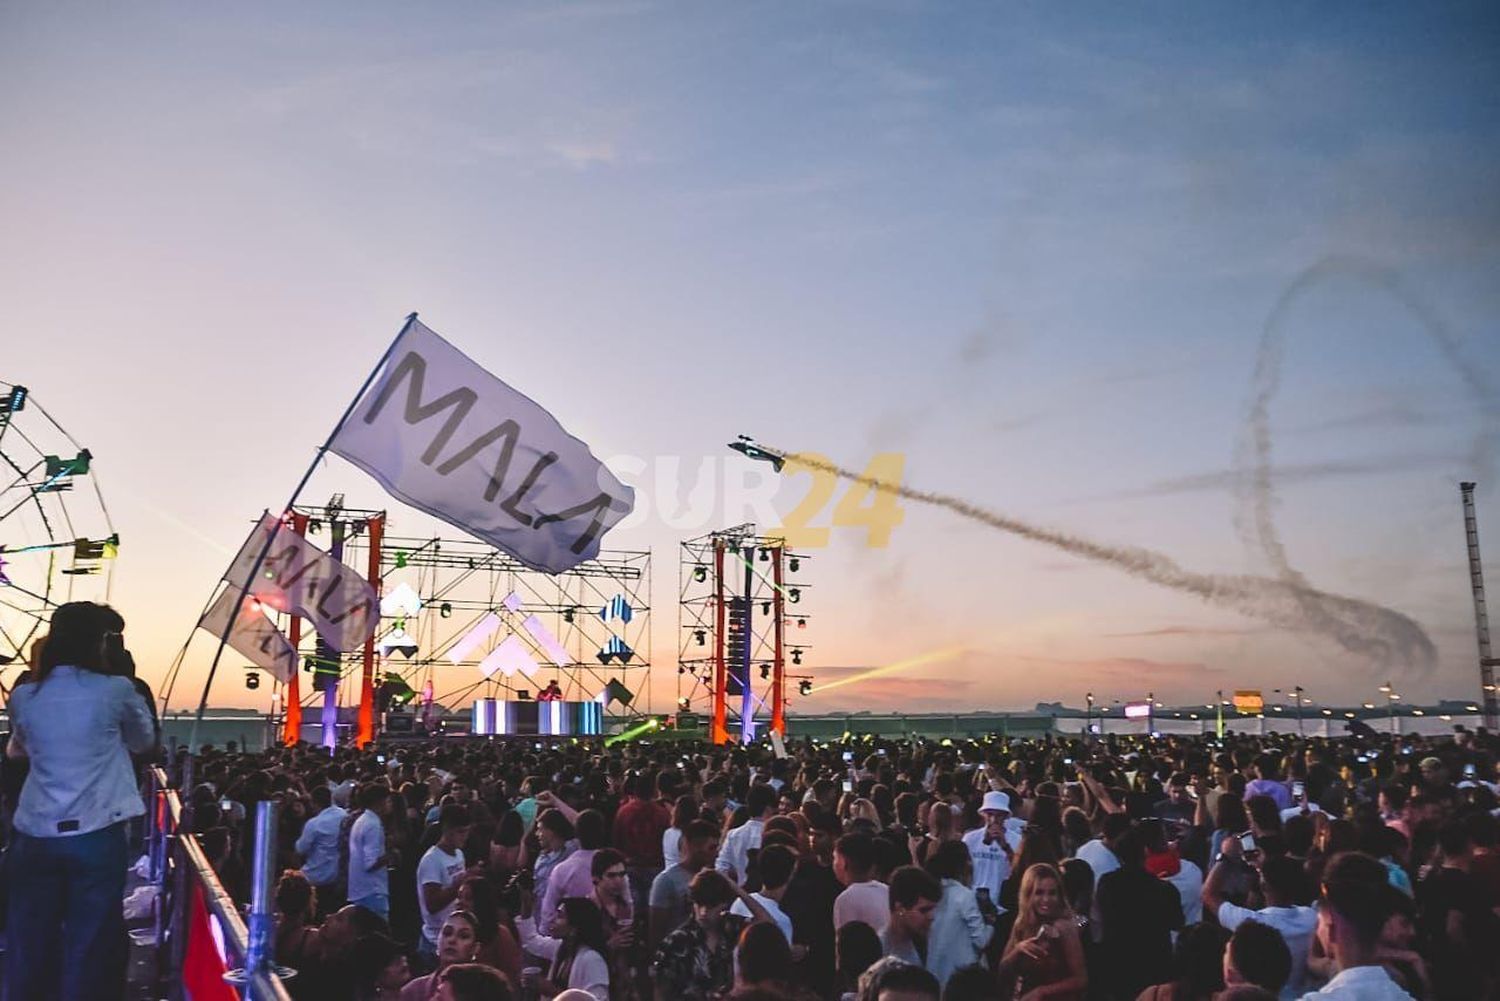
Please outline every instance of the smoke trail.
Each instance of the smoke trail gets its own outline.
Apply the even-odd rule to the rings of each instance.
[[[1419,321],[1421,327],[1460,376],[1468,392],[1480,408],[1483,422],[1470,453],[1478,478],[1487,479],[1500,420],[1495,394],[1480,370],[1465,358],[1461,343],[1429,305],[1402,284],[1394,272],[1370,261],[1333,255],[1319,261],[1298,275],[1276,302],[1263,326],[1244,431],[1236,450],[1235,464],[1238,471],[1236,525],[1243,540],[1262,551],[1279,580],[1288,586],[1309,627],[1336,640],[1347,649],[1369,655],[1363,620],[1349,617],[1325,594],[1310,587],[1304,575],[1291,565],[1275,521],[1276,496],[1271,473],[1272,439],[1269,422],[1270,403],[1279,389],[1285,344],[1284,324],[1292,308],[1302,295],[1329,277],[1345,276],[1364,281],[1388,292]]]
[[[791,454],[787,456],[806,468],[819,469],[883,492],[928,505],[944,508],[970,520],[1096,562],[1110,565],[1142,580],[1194,595],[1207,603],[1251,616],[1280,627],[1318,631],[1351,652],[1378,660],[1382,666],[1410,666],[1429,670],[1436,662],[1436,648],[1418,623],[1398,612],[1367,602],[1319,591],[1303,583],[1246,575],[1218,575],[1190,572],[1165,555],[1139,547],[1109,545],[1051,529],[1035,526],[947,495],[891,484],[808,456]],[[1307,613],[1308,604],[1328,612],[1337,628]]]

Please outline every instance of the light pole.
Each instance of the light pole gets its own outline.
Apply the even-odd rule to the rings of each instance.
[[[1093,737],[1092,725],[1092,714],[1094,702],[1094,696],[1092,692],[1086,692],[1086,718],[1085,737],[1087,741]]]
[[[1390,724],[1391,735],[1399,735],[1399,727],[1396,714],[1396,703],[1400,700],[1401,696],[1395,692],[1392,683],[1389,681],[1380,687],[1380,691],[1385,694],[1387,699]]]
[[[1216,738],[1222,741],[1224,734],[1223,712],[1224,698],[1224,694],[1222,690],[1217,690],[1216,713]]]
[[[1155,730],[1154,723],[1154,711],[1155,705],[1154,692],[1148,692],[1147,701],[1148,705],[1147,722],[1147,731],[1148,737],[1154,734]]]

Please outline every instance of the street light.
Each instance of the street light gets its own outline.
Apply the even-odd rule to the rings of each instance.
[[[1399,727],[1396,712],[1396,703],[1402,698],[1395,691],[1392,683],[1388,681],[1385,685],[1381,686],[1379,690],[1385,693],[1387,699],[1391,733],[1395,735],[1399,734]]]
[[[1092,734],[1092,716],[1094,701],[1094,695],[1091,691],[1086,693],[1086,718],[1085,739],[1089,739]]]

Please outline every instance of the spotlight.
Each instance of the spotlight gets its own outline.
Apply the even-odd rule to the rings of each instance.
[[[310,534],[320,534],[324,525],[320,519],[310,519],[307,526],[307,529]]]
[[[807,621],[805,617],[799,617],[796,622],[797,628],[802,629],[807,628]]]
[[[563,611],[563,621],[571,625],[574,621],[574,610],[570,608]]]
[[[789,559],[788,568],[790,572],[796,572],[800,570],[800,558],[795,556],[794,556]]]
[[[761,548],[759,554],[759,558],[761,562],[769,562],[769,549],[765,548]]]
[[[791,588],[787,593],[788,598],[792,603],[796,603],[800,602],[801,591],[800,588]]]
[[[760,668],[760,673],[762,680],[767,680],[771,677],[772,665],[767,663],[768,664],[762,664]]]
[[[794,649],[792,652],[792,663],[799,666],[802,664],[802,649]]]
[[[451,603],[447,602],[442,602],[439,607],[439,613],[441,618],[447,618],[451,617],[453,609]]]
[[[707,567],[700,565],[694,568],[693,575],[695,581],[701,583],[707,580]]]
[[[764,601],[761,606],[762,615],[767,615],[771,614],[772,608],[772,602],[768,601]]]
[[[687,668],[685,665],[679,664],[677,671],[679,675],[687,674]]]
[[[811,679],[804,679],[798,683],[799,696],[811,696],[813,689],[813,685]]]
[[[258,671],[246,671],[245,682],[245,687],[250,690],[255,690],[259,688],[260,684],[260,676]]]
[[[702,646],[706,645],[706,630],[694,630],[694,637],[697,645]]]
[[[686,696],[682,696],[677,699],[677,706],[679,710],[686,711],[691,707],[690,699]]]

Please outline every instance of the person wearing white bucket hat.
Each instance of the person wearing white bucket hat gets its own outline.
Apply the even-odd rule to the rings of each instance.
[[[1010,874],[1013,854],[1018,848],[1024,823],[1011,817],[1011,803],[1009,794],[997,789],[984,794],[980,809],[982,826],[966,833],[962,841],[968,847],[973,865],[973,889],[982,897],[987,891],[989,900],[998,908],[1001,886]]]

